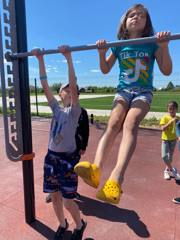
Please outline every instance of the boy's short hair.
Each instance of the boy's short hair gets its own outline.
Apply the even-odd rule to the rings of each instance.
[[[178,109],[178,103],[175,101],[169,101],[168,106],[170,105],[174,107],[176,109]]]
[[[61,93],[63,89],[67,88],[68,86],[69,88],[69,83],[64,83],[66,84],[62,84],[59,90],[59,93]],[[77,88],[78,96],[80,94],[79,91],[79,86],[77,85],[76,84]]]

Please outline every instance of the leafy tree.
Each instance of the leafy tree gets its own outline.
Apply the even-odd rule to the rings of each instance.
[[[54,83],[54,84],[50,86],[53,92],[54,92],[58,93],[60,88],[62,84],[60,83]]]
[[[167,85],[166,90],[170,90],[174,89],[174,86],[172,82],[170,81]]]

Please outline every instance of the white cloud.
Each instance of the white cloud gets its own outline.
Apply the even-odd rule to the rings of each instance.
[[[39,73],[39,68],[31,67],[30,65],[29,70],[31,73]]]
[[[38,49],[36,48],[40,49],[38,48],[42,49],[41,48],[37,46],[33,46],[32,49]]]
[[[75,60],[74,63],[79,64],[83,62],[79,60]]]
[[[90,72],[97,73],[101,72],[100,71],[99,69],[91,69]]]
[[[74,62],[73,60],[74,64],[79,64],[83,62],[79,60],[74,60]],[[67,60],[65,59],[60,62],[64,63],[67,63]]]

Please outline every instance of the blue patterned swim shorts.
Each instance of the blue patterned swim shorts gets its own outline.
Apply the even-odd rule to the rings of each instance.
[[[52,193],[57,191],[61,192],[63,197],[65,198],[72,199],[76,197],[78,182],[78,178],[75,172],[74,171],[74,166],[78,163],[80,159],[80,155],[76,151],[72,153],[57,153],[50,150],[48,150],[48,152],[46,156],[45,155],[44,166],[44,176],[43,191],[47,193]]]

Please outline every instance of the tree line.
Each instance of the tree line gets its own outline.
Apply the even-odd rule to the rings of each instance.
[[[80,93],[93,93],[110,94],[114,94],[116,92],[116,88],[115,87],[107,86],[98,87],[96,86],[89,86],[85,87],[80,87]],[[171,80],[167,85],[166,87],[159,89],[155,88],[152,90],[157,91],[180,91],[180,86],[178,85],[175,86]],[[34,94],[36,90],[38,94],[40,94],[44,92],[42,87],[37,86],[36,88],[34,85],[30,85],[29,87],[30,89],[30,93]],[[60,88],[62,84],[63,83],[55,83],[51,85],[50,86],[50,87],[53,92],[54,93],[58,93]],[[0,86],[0,96],[2,96],[2,90]]]

